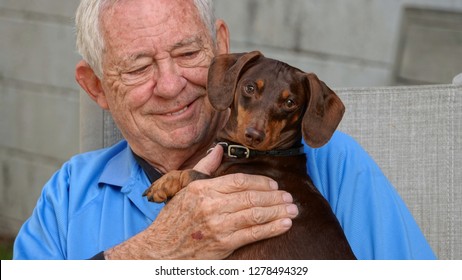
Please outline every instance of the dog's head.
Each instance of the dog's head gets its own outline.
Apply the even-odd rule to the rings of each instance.
[[[247,53],[219,55],[213,60],[209,70],[207,91],[210,102],[215,109],[221,111],[231,109],[229,121],[219,133],[218,137],[224,140],[235,142],[257,150],[266,150],[288,148],[292,146],[303,137],[308,144],[313,147],[319,147],[328,142],[342,118],[344,111],[344,105],[335,93],[313,74],[304,72],[279,61],[264,57],[259,51]]]

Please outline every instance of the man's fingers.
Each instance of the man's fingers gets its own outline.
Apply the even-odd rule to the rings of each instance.
[[[243,210],[256,207],[270,207],[278,205],[289,204],[293,203],[293,199],[291,195],[284,191],[245,191],[228,194],[225,198],[226,200],[222,202],[221,211],[224,213],[236,213]]]
[[[257,175],[252,175],[240,173],[236,173],[234,174],[230,174],[210,179],[206,181],[198,181],[196,182],[204,187],[210,186],[216,191],[225,194],[233,193],[251,190],[258,191],[273,191],[278,189],[278,185],[276,181],[268,177]]]
[[[273,221],[282,219],[287,218],[292,219],[296,217],[299,212],[297,206],[293,204],[281,204],[269,207],[256,207],[250,208],[233,213],[230,213],[226,218],[224,224],[234,231],[238,231],[243,229],[265,224],[269,223]]]
[[[207,156],[206,156],[197,163],[193,169],[200,172],[205,174],[210,175],[215,171],[216,171],[220,164],[222,159],[223,153],[223,149],[220,145],[216,145]]]
[[[278,236],[286,232],[291,228],[292,224],[292,220],[288,218],[283,218],[265,224],[249,227],[233,233],[230,237],[229,244],[232,247],[238,247],[252,243],[262,240]]]

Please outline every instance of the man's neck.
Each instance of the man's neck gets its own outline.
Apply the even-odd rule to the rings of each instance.
[[[187,149],[179,149],[164,151],[164,152],[138,154],[141,157],[152,166],[162,173],[166,173],[173,170],[181,170],[193,168],[197,163],[200,160],[205,156],[208,149],[212,144],[206,146],[204,145],[200,147],[191,147]]]

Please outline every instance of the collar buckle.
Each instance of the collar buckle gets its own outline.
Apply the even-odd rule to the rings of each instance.
[[[216,145],[221,145],[223,148],[226,155],[231,158],[249,158],[251,154],[251,153],[250,149],[242,145],[230,144],[226,142],[220,142]]]
[[[250,149],[244,146],[238,145],[229,145],[227,149],[227,153],[229,157],[236,158],[249,158],[250,156]]]
[[[294,148],[287,149],[281,150],[272,150],[264,151],[252,150],[242,145],[234,144],[230,144],[226,142],[218,142],[217,145],[223,146],[224,153],[226,157],[233,158],[239,158],[237,159],[247,158],[245,159],[255,156],[274,156],[278,157],[285,156],[295,156],[304,154],[304,147],[302,146]],[[207,153],[208,154],[212,149],[209,149]]]

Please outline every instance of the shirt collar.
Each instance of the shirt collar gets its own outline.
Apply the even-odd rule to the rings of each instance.
[[[114,155],[107,163],[102,172],[98,182],[99,186],[108,185],[116,188],[120,188],[120,192],[125,194],[130,201],[152,222],[164,205],[164,203],[154,203],[150,202],[142,195],[145,190],[150,184],[149,180],[145,173],[137,162],[130,148],[125,140],[123,140],[111,148],[114,149]]]
[[[152,166],[145,160],[136,154],[132,151],[132,154],[137,162],[141,167],[142,168],[149,179],[150,182],[152,183],[161,177],[162,175],[159,171]]]
[[[129,182],[132,177],[133,172],[140,168],[135,159],[126,141],[122,141],[115,145],[121,145],[119,152],[112,157],[107,163],[99,179],[99,184],[105,184],[119,187],[123,187]]]

